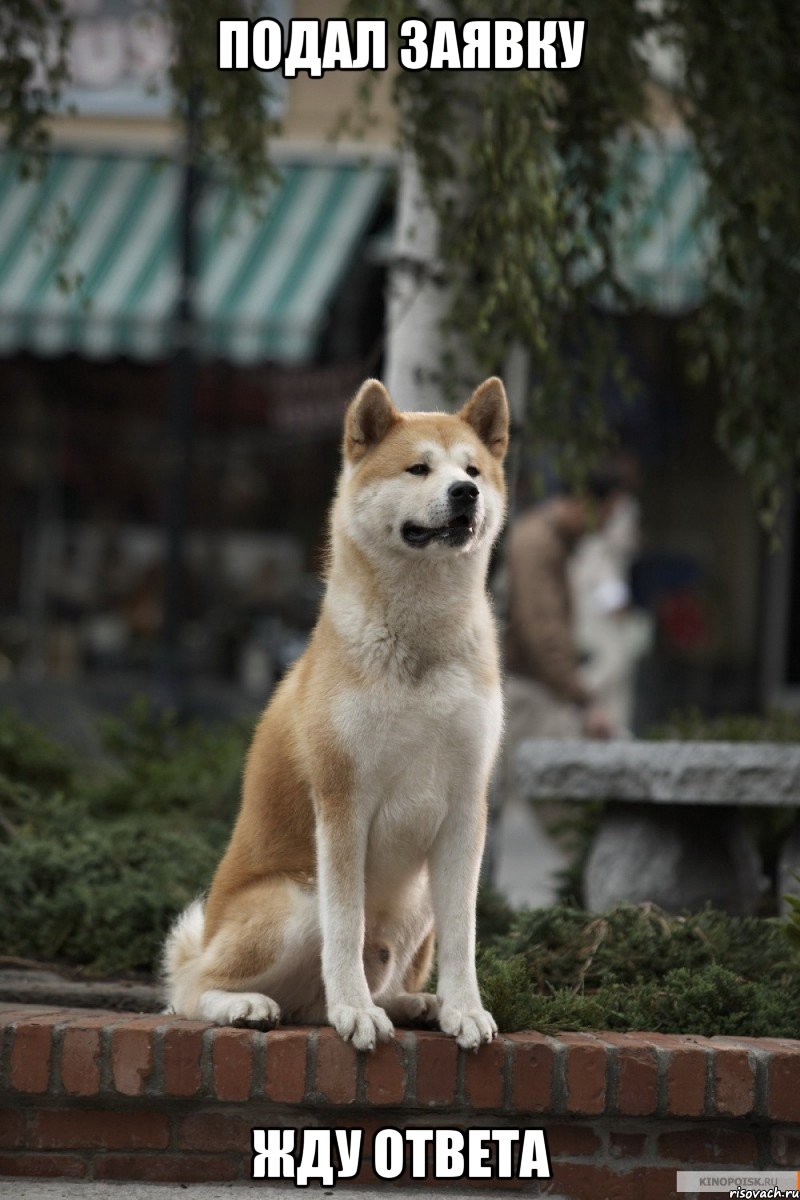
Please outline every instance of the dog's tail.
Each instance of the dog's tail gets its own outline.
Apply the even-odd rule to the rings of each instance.
[[[161,974],[168,1010],[187,1015],[187,990],[192,991],[191,985],[203,948],[204,922],[204,900],[196,899],[175,920],[167,935],[162,955]]]

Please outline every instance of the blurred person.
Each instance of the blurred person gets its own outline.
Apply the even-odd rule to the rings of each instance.
[[[580,673],[585,684],[619,732],[631,730],[636,667],[652,642],[652,620],[646,612],[633,606],[630,579],[632,563],[639,550],[641,539],[639,502],[632,493],[619,496],[604,527],[583,538],[570,562],[570,578],[575,618],[575,636],[581,662]]]
[[[505,645],[505,729],[502,754],[492,790],[489,839],[485,868],[487,875],[514,906],[536,907],[556,903],[558,873],[566,866],[565,853],[548,830],[540,812],[528,806],[515,781],[515,758],[520,743],[527,738],[610,738],[618,732],[615,723],[581,674],[575,636],[572,591],[569,570],[571,557],[590,531],[605,526],[624,491],[623,481],[610,470],[591,475],[585,495],[562,493],[523,513],[511,527],[507,541],[505,582],[508,623]]]
[[[505,649],[506,668],[507,746],[512,746],[522,737],[613,737],[618,729],[608,711],[603,707],[581,671],[575,635],[573,598],[569,562],[588,533],[604,529],[625,491],[619,472],[609,469],[591,474],[585,494],[561,493],[524,513],[510,529],[507,551],[508,625]]]

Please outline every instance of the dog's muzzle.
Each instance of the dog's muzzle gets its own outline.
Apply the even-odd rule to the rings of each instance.
[[[478,487],[470,481],[458,481],[448,488],[448,505],[450,516],[442,526],[423,526],[407,521],[402,527],[401,533],[404,541],[412,547],[421,548],[435,541],[458,548],[466,544],[474,535],[477,529],[477,506],[480,493]]]

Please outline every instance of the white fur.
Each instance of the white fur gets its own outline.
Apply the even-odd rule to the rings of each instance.
[[[484,584],[489,552],[502,516],[502,499],[480,476],[476,536],[461,549],[433,543],[421,549],[407,546],[400,533],[406,520],[435,527],[447,512],[447,489],[454,480],[465,478],[471,450],[466,443],[446,450],[436,443],[420,442],[415,455],[432,469],[427,477],[404,474],[358,491],[352,503],[345,488],[334,512],[334,529],[353,540],[379,568],[388,602],[385,611],[373,612],[355,582],[333,562],[325,606],[353,661],[361,667],[362,683],[337,692],[336,725],[339,743],[357,765],[355,810],[363,843],[354,847],[353,873],[345,880],[327,877],[325,831],[318,829],[324,977],[331,1022],[357,1045],[370,1046],[388,1034],[373,1005],[356,948],[378,911],[415,889],[425,889],[426,900],[417,911],[435,918],[440,951],[440,1024],[467,1049],[491,1038],[497,1027],[480,1002],[474,966],[474,901],[482,846],[481,805],[502,728],[502,704],[499,686],[481,681],[475,665],[493,644],[494,632]],[[427,906],[429,870],[433,894],[432,909]]]

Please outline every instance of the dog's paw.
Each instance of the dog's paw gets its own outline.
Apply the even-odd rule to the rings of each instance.
[[[386,1010],[392,1020],[398,1024],[409,1022],[435,1022],[439,1014],[439,1002],[437,996],[431,993],[400,993],[386,1002]]]
[[[387,1014],[382,1008],[375,1006],[356,1007],[344,1004],[335,1004],[328,1007],[328,1018],[330,1023],[345,1041],[350,1041],[356,1049],[363,1051],[374,1050],[377,1041],[387,1041],[394,1036],[393,1025]]]
[[[443,1032],[455,1037],[459,1046],[467,1050],[476,1050],[482,1042],[490,1042],[497,1033],[497,1025],[490,1013],[480,1007],[461,1007],[443,1002],[439,1011],[439,1025]]]
[[[264,1029],[274,1027],[280,1020],[280,1009],[277,1003],[268,996],[258,993],[241,993],[213,990],[204,993],[200,1000],[201,1015],[205,1019],[219,1025],[232,1025]]]

